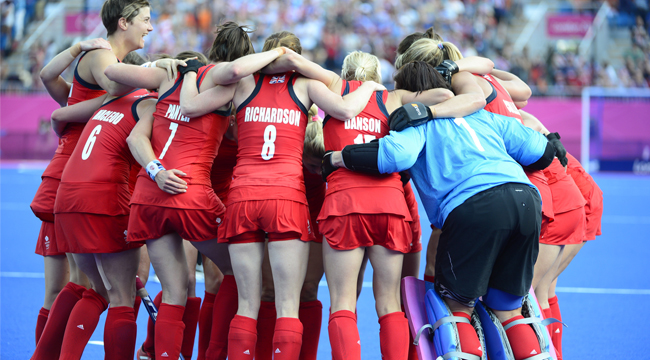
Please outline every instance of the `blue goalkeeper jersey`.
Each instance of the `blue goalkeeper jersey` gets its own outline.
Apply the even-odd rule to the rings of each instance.
[[[391,131],[389,135],[379,139],[378,164],[379,171],[383,173],[391,173],[408,169],[416,186],[430,221],[434,226],[441,228],[450,212],[470,197],[480,192],[505,183],[523,183],[534,187],[523,172],[521,165],[529,165],[539,160],[544,153],[547,143],[546,137],[541,134],[523,126],[517,119],[481,110],[463,118],[436,119],[416,127],[411,127],[399,132]]]

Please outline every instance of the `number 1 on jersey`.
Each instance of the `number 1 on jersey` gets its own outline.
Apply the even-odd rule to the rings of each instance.
[[[464,118],[455,118],[454,121],[457,125],[462,125],[470,134],[475,144],[479,151],[483,152],[485,151],[481,144],[475,131],[472,129]]]
[[[364,134],[366,135],[359,134],[354,140],[354,144],[359,144],[368,143],[377,138],[376,137],[375,135],[370,135]]]
[[[171,121],[169,129],[171,130],[171,132],[170,136],[168,139],[162,152],[159,157],[159,159],[163,159],[166,153],[169,148],[176,133],[178,128],[178,123],[172,122]]]

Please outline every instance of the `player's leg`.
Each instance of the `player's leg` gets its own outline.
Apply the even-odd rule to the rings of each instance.
[[[360,342],[356,316],[357,284],[358,275],[365,253],[365,247],[348,250],[333,250],[325,239],[322,244],[324,267],[330,293],[331,305],[328,329],[333,360],[354,359],[360,359]]]
[[[108,294],[97,266],[95,259],[94,254],[74,254],[72,255],[77,266],[87,277],[90,280],[91,288],[83,292],[82,298],[74,307],[70,315],[62,342],[60,359],[64,360],[80,359],[87,344],[99,321],[100,315],[108,308]]]
[[[205,286],[205,292],[203,302],[201,306],[198,324],[199,330],[198,353],[197,360],[204,360],[210,342],[210,338],[213,318],[213,312],[215,299],[224,278],[224,274],[220,270],[213,261],[206,256],[202,254],[202,260],[204,272]]]
[[[548,300],[550,312],[552,317],[562,321],[562,318],[557,296],[555,292],[556,284],[557,286],[558,277],[568,266],[573,259],[581,249],[585,242],[581,242],[580,244],[575,244],[565,245],[565,248],[560,265],[558,269],[558,273],[551,285],[549,289]],[[563,327],[561,323],[556,323],[548,325],[552,340],[559,360],[562,360],[562,333]]]
[[[187,300],[183,317],[183,321],[185,327],[181,352],[186,359],[191,359],[193,351],[194,343],[201,305],[201,298],[196,296],[196,267],[198,256],[198,251],[189,241],[183,240],[183,244],[185,252],[188,269],[188,277]]]
[[[535,291],[535,294],[542,309],[548,308],[548,292],[561,261],[564,245],[553,245],[540,243],[538,256],[534,268],[533,287]]]
[[[379,318],[380,330],[380,342],[382,358],[389,360],[396,359],[406,359],[408,355],[409,332],[408,327],[408,322],[401,308],[400,293],[400,284],[404,254],[376,245],[368,249],[370,263],[373,267],[373,291],[375,298],[377,314]]]
[[[402,269],[401,278],[408,276],[419,277],[420,266],[421,256],[421,251],[416,252],[404,254]]]
[[[420,262],[421,250],[416,252],[410,253],[405,254],[402,267],[402,272],[401,277],[403,278],[407,276],[419,277],[420,267]],[[417,360],[418,356],[416,348],[413,344],[412,333],[411,335],[409,331],[409,341],[408,360]],[[404,304],[402,304],[401,308],[404,313]]]
[[[246,359],[254,356],[257,337],[256,325],[260,306],[261,288],[262,282],[260,270],[264,252],[264,243],[260,241],[245,243],[230,243],[228,249],[237,286],[238,296],[238,310],[231,323],[228,338],[228,358],[233,360]],[[213,325],[213,331],[211,343],[215,336]]]
[[[47,321],[50,310],[57,296],[64,287],[69,282],[69,269],[67,260],[65,255],[49,255],[43,257],[44,261],[45,287],[45,293],[43,306],[39,312],[35,334],[36,343],[37,345]]]
[[[141,248],[138,268],[137,275],[140,279],[144,287],[148,280],[150,269],[150,261],[146,245],[143,245]],[[134,305],[133,304],[135,318],[137,319],[142,300],[139,296],[135,296]]]
[[[43,308],[49,310],[59,293],[68,282],[70,277],[69,268],[66,256],[64,255],[56,255],[52,256],[44,256],[45,291],[45,294]]]
[[[365,248],[363,259],[360,266],[357,279],[357,301],[359,297],[363,288],[363,284],[365,276],[365,273],[369,259],[369,255],[368,250],[369,249]],[[356,313],[356,307],[355,309],[355,315]]]
[[[300,304],[300,294],[306,275],[310,244],[307,242],[296,239],[295,240],[269,241],[268,246],[269,256],[275,288],[275,300],[277,317],[273,341],[274,359],[299,359],[302,342],[303,326],[298,317]]]
[[[100,273],[103,272],[105,284],[110,300],[110,307],[108,311],[104,333],[105,358],[110,359],[133,359],[137,332],[136,320],[133,305],[135,297],[135,276],[138,270],[140,257],[140,247],[116,253],[100,254],[94,254]]]
[[[147,318],[147,333],[144,343],[137,349],[137,360],[150,360],[154,358],[155,344],[155,324],[149,315]],[[146,285],[150,273],[151,263],[148,251],[146,244],[141,247],[138,269],[138,276],[144,285]],[[158,309],[162,300],[162,290],[153,299],[154,306]],[[134,304],[136,317],[137,318],[139,307],[142,301],[139,296],[136,296],[135,305]]]
[[[155,357],[161,357],[165,352],[170,359],[178,359],[181,349],[184,326],[182,321],[187,297],[188,271],[182,240],[178,233],[169,233],[156,240],[148,240],[147,245],[151,262],[163,288],[162,300],[155,325]]]
[[[306,277],[301,291],[300,300],[299,318],[303,326],[303,333],[302,346],[300,356],[300,360],[316,360],[322,321],[322,304],[318,299],[318,291],[319,285],[324,273],[323,261],[322,244],[314,241],[310,243],[309,257]]]
[[[225,360],[228,352],[228,336],[231,322],[238,310],[238,291],[237,286],[233,272],[227,243],[220,243],[207,249],[201,247],[202,243],[193,243],[199,250],[203,254],[213,261],[216,266],[223,274],[223,279],[216,294],[213,306],[218,311],[213,311],[212,322],[212,326],[210,332],[209,344],[205,354],[205,359],[212,360]]]
[[[86,288],[90,288],[91,284],[89,279],[85,273],[79,267],[73,254],[67,253],[66,252],[66,256],[68,260],[70,273],[70,282],[73,282],[75,284],[80,285]]]
[[[275,329],[277,314],[275,306],[275,288],[273,280],[273,275],[268,250],[268,242],[265,248],[265,253],[262,264],[262,288],[260,308],[257,320],[257,340],[255,354],[256,359],[261,360],[271,360],[273,356],[273,338]]]
[[[437,251],[439,241],[442,230],[432,226],[432,231],[427,247],[426,259],[426,263],[424,277],[424,281],[434,282],[435,272],[435,262]]]

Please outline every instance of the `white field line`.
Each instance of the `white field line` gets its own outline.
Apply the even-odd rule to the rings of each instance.
[[[606,294],[629,295],[650,295],[650,289],[626,289],[604,288],[571,287],[570,287],[557,287],[555,292],[566,293],[591,294]],[[5,278],[37,278],[39,279],[44,278],[44,273],[34,272],[0,272],[0,277]],[[204,283],[203,273],[197,272],[196,279],[198,283]],[[368,281],[364,281],[362,286],[365,288],[372,288],[372,282]],[[157,277],[154,273],[149,280],[155,282],[160,283]],[[319,284],[320,287],[327,287],[327,282],[323,279]]]

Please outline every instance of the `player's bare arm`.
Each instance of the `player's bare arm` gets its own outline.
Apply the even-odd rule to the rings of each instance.
[[[151,103],[147,109],[148,110],[138,111],[140,118],[136,125],[127,139],[127,143],[134,157],[143,168],[147,169],[149,165],[158,161],[153,151],[150,140],[153,126],[153,114],[155,110],[155,103]],[[187,183],[178,176],[187,176],[182,171],[175,169],[166,170],[156,167],[156,173],[154,176],[154,180],[158,185],[161,190],[171,194],[179,194],[187,191]]]
[[[493,61],[487,58],[476,56],[471,56],[459,60],[455,62],[459,69],[459,71],[465,71],[470,72],[476,74],[490,74],[494,67]]]
[[[230,62],[222,62],[217,64],[210,71],[210,78],[212,82],[212,86],[217,85],[226,85],[235,83],[243,78],[260,70],[284,54],[293,51],[284,47],[274,49],[257,54],[250,54]]]
[[[229,103],[233,97],[237,87],[236,83],[225,86],[219,85],[199,94],[196,84],[197,72],[188,72],[185,75],[181,91],[180,100],[181,112],[183,115],[191,118],[199,116],[215,111]]]
[[[63,107],[54,111],[51,116],[51,122],[53,130],[60,138],[65,127],[68,122],[86,123],[97,109],[105,102],[109,95],[105,93],[105,95],[69,106]]]
[[[95,83],[101,87],[110,94],[114,96],[119,96],[124,94],[133,89],[133,86],[129,86],[112,80],[106,77],[104,71],[108,66],[119,63],[115,55],[112,51],[104,49],[99,49],[88,53],[82,60],[78,69],[80,76],[87,81],[91,83]]]
[[[456,96],[442,103],[435,106],[436,113],[436,117],[440,118],[451,117],[455,117],[460,113],[468,115],[484,108],[486,104],[486,101],[482,90],[475,80],[471,73],[462,71],[456,74],[452,78],[452,89]]]
[[[164,82],[170,83],[174,80],[170,81],[167,76],[167,71],[159,67],[147,68],[133,65],[118,63],[114,63],[108,66],[107,66],[103,73],[107,79],[113,82],[121,84],[130,88],[135,88],[156,89],[160,87],[160,92],[164,91],[162,86]]]
[[[323,68],[319,65],[305,58],[301,55],[294,52],[285,54],[262,70],[266,74],[283,73],[289,71],[296,71],[306,77],[322,82],[332,91],[339,94],[342,80],[340,76],[332,71]]]
[[[497,80],[506,90],[510,95],[514,102],[525,102],[529,99],[532,94],[532,91],[528,85],[518,77],[511,73],[501,70],[493,69],[491,73]]]
[[[74,61],[83,51],[87,51],[95,49],[105,49],[110,50],[111,46],[105,39],[97,38],[79,42],[54,57],[40,72],[40,77],[46,89],[52,98],[61,106],[65,106],[67,102],[71,86],[61,75]]]
[[[313,80],[303,79],[299,79],[296,84],[301,81],[306,81],[307,93],[310,99],[313,99],[317,106],[325,112],[334,118],[346,120],[358,115],[365,107],[375,91],[381,91],[386,90],[384,86],[373,81],[366,81],[356,90],[344,96],[336,94],[329,90],[322,82]]]

